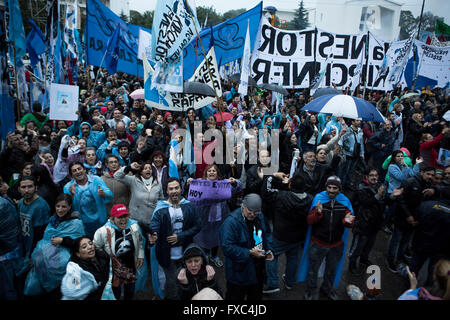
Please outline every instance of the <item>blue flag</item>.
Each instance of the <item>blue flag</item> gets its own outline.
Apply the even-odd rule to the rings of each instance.
[[[54,56],[54,61],[55,83],[61,83],[62,80],[64,80],[63,69],[63,64],[61,51],[62,49],[61,45],[62,43],[61,32],[60,27],[58,22],[57,34],[57,38],[55,43]]]
[[[144,77],[143,64],[139,62],[137,57],[139,37],[139,29],[142,29],[151,34],[152,30],[135,25],[127,24],[117,15],[99,1],[97,0],[87,0],[86,4],[87,8],[86,23],[86,28],[84,33],[86,50],[85,52],[86,58],[85,63],[95,66],[99,66],[102,62],[105,50],[108,41],[119,22],[122,27],[119,44],[119,58],[117,66],[117,71],[141,77]]]
[[[107,47],[105,53],[105,65],[110,75],[114,74],[118,71],[117,70],[119,55],[119,47],[120,29],[120,25],[117,25],[117,26],[114,32],[108,42]]]
[[[16,59],[20,59],[22,57],[26,54],[26,40],[21,11],[19,5],[18,0],[8,0],[9,16],[9,28],[8,26],[9,33],[9,39],[14,43],[15,49],[15,55]]]
[[[8,62],[6,52],[7,48],[7,44],[4,37],[0,37],[0,139],[5,139],[10,132],[14,132],[15,126],[14,101],[9,92],[10,87],[8,81],[9,78],[7,74],[8,70]],[[4,19],[3,12],[0,12],[0,34],[5,34],[4,25]]]
[[[26,42],[27,50],[29,54],[31,65],[33,67],[40,61],[38,56],[44,53],[46,49],[45,37],[39,28],[32,19],[27,21],[32,25],[32,29],[26,38]]]
[[[205,51],[211,40],[211,34],[213,35],[216,58],[219,62],[218,67],[241,58],[243,54],[248,22],[249,20],[249,30],[251,46],[252,51],[259,26],[262,10],[262,1],[257,6],[233,18],[219,24],[212,28],[212,34],[210,28],[203,29],[200,33],[200,37]],[[200,44],[196,48],[196,41],[192,41],[184,50],[183,62],[184,64],[184,79],[189,79],[204,59],[204,55]]]

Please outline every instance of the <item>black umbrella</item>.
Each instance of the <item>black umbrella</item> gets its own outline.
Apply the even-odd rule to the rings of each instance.
[[[240,79],[241,75],[240,73],[236,73],[232,75],[228,78],[232,81],[240,83]],[[248,81],[248,85],[253,87],[257,86],[256,82],[253,78],[249,76]]]
[[[183,85],[183,94],[193,94],[200,95],[216,97],[215,90],[208,85],[204,83],[195,81],[185,81]]]
[[[327,87],[325,88],[321,88],[317,89],[315,93],[314,93],[312,97],[315,98],[317,98],[324,95],[331,94],[341,94],[343,93],[342,90],[336,89],[331,87]]]
[[[263,83],[264,84],[259,84],[258,87],[268,90],[273,91],[280,93],[284,95],[288,95],[288,91],[284,88],[280,86],[275,84]]]

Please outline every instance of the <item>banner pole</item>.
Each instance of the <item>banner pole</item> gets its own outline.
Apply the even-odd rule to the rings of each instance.
[[[368,81],[368,70],[369,68],[368,64],[369,46],[369,31],[367,32],[366,45],[365,51],[366,57],[366,71],[364,77],[364,86],[363,95],[363,99],[365,99],[366,90]]]
[[[204,54],[205,60],[208,70],[209,75],[212,81],[212,79],[213,79],[211,70],[207,56],[203,45],[197,28],[191,10],[191,8],[188,8],[189,13],[191,17],[195,30],[201,46],[203,54]],[[215,94],[220,113],[222,126],[224,126],[223,115],[223,107],[221,103],[220,102],[215,86],[213,84],[213,87]],[[211,36],[213,36],[212,31],[211,32]]]
[[[19,123],[21,119],[21,102],[19,94],[18,79],[17,70],[16,59],[17,61],[16,54],[16,50],[14,42],[12,42],[14,59],[14,71],[16,87],[17,108],[18,118]]]

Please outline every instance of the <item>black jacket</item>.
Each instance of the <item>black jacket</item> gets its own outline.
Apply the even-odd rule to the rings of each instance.
[[[373,234],[380,230],[383,221],[384,209],[385,204],[383,198],[379,199],[375,198],[378,190],[370,186],[365,180],[359,184],[357,190],[355,200],[352,205],[355,212],[355,224],[353,232],[365,235]]]
[[[420,174],[414,176],[407,179],[402,182],[401,187],[404,189],[402,195],[398,198],[397,202],[398,206],[394,218],[394,225],[400,228],[408,230],[412,228],[412,225],[408,223],[406,219],[410,216],[413,216],[415,219],[415,211],[420,205],[423,201],[430,200],[424,197],[422,191],[428,188],[431,188],[431,184],[424,181]]]
[[[303,178],[305,182],[305,191],[310,194],[314,195],[325,189],[325,183],[327,178],[333,173],[333,169],[330,165],[322,164],[317,161],[313,171],[312,177],[304,170],[303,166],[305,165],[303,161],[298,164],[295,174],[300,174]]]
[[[273,180],[277,179],[271,176],[265,178],[261,192],[261,196],[264,202],[273,203],[274,218],[273,221],[273,236],[278,240],[290,243],[295,243],[304,241],[306,237],[307,227],[307,223],[306,218],[310,208],[313,197],[306,193],[295,193],[291,191],[276,189],[273,185]]]
[[[412,245],[413,251],[421,255],[434,256],[443,256],[450,257],[450,200],[439,200],[424,201],[417,209],[415,213],[418,224],[414,234]]]
[[[89,294],[84,300],[101,300],[102,295],[107,282],[108,282],[110,270],[110,259],[109,255],[102,250],[95,250],[95,260],[90,259],[86,260],[79,258],[75,254],[71,256],[71,261],[78,264],[82,269],[92,274],[99,285],[97,289]]]
[[[216,280],[216,275],[211,280],[207,280],[207,272],[206,270],[207,258],[203,251],[196,244],[192,244],[186,248],[184,252],[185,253],[194,247],[195,247],[202,253],[203,263],[201,268],[199,272],[195,275],[189,272],[184,262],[182,267],[186,269],[186,276],[188,280],[188,284],[183,284],[178,281],[178,295],[181,300],[191,300],[193,296],[199,292],[203,289],[208,287],[216,291],[221,295],[221,291]],[[180,270],[178,270],[177,275],[178,275]],[[183,261],[186,259],[183,257]]]

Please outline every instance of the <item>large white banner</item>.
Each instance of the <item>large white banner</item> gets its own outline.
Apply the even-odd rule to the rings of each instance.
[[[79,87],[77,86],[60,84],[52,83],[50,86],[50,113],[49,118],[52,120],[68,120],[73,121],[78,119],[78,115],[75,113],[78,111]]]
[[[265,17],[262,17],[259,30],[252,57],[252,75],[258,83],[282,83],[284,88],[308,88],[315,74],[323,69],[327,57],[332,54],[332,60],[328,64],[322,86],[330,86],[334,84],[340,88],[344,88],[350,84],[358,65],[361,61],[361,55],[364,55],[367,39],[367,34],[337,34],[317,29],[317,42],[315,29],[309,29],[298,31],[290,31],[273,28]],[[370,33],[368,56],[368,70],[363,60],[362,74],[367,74],[367,85],[376,89],[385,90],[389,87],[384,78],[377,79],[378,71],[383,61],[385,52],[390,44],[376,38]]]
[[[151,89],[151,79],[155,74],[148,61],[144,60],[145,78],[145,99],[148,106],[163,110],[178,111],[185,111],[191,107],[198,109],[211,103],[217,98],[208,96],[194,94],[172,93],[157,89]],[[198,66],[193,76],[188,81],[195,81],[204,83],[215,89],[218,96],[222,96],[222,91],[220,77],[215,54],[214,47],[212,47],[207,54],[207,58]],[[206,63],[207,60],[209,64],[209,68]],[[210,75],[209,69],[211,70],[211,74]]]

